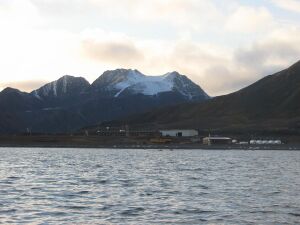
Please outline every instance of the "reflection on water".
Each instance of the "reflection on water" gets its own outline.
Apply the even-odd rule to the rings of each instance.
[[[297,224],[300,220],[300,152],[282,151],[207,151],[185,150],[167,151],[147,150],[71,149],[41,149],[0,148],[0,223],[69,224]]]

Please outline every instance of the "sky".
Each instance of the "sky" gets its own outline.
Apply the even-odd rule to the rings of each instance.
[[[300,0],[0,0],[0,90],[8,86],[25,91],[30,91],[46,83],[57,79],[64,75],[83,76],[91,83],[105,71],[120,68],[137,69],[146,75],[159,75],[174,71],[186,75],[205,90],[211,96],[226,94],[240,89],[265,76],[286,68],[300,59]]]

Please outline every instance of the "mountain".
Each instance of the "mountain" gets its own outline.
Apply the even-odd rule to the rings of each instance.
[[[131,70],[120,69],[105,72],[91,84],[83,78],[66,75],[57,80],[47,84],[38,89],[28,93],[11,88],[7,88],[0,92],[0,133],[14,133],[25,132],[29,130],[33,132],[52,133],[71,132],[85,126],[96,124],[105,121],[119,119],[128,115],[137,113],[141,113],[161,107],[173,105],[186,102],[203,101],[210,98],[201,88],[186,77],[176,72],[168,73],[161,76],[147,76],[136,70]]]
[[[95,81],[92,85],[92,89],[97,92],[98,91],[104,91],[115,97],[126,96],[134,94],[140,94],[148,96],[152,96],[157,95],[161,93],[172,92],[176,92],[182,95],[182,97],[189,99],[208,99],[209,97],[199,86],[195,84],[185,76],[181,75],[176,72],[168,73],[164,75],[158,76],[147,76],[143,74],[136,70],[131,70],[119,69],[114,71],[107,71]]]
[[[267,76],[251,85],[238,91],[227,95],[216,97],[201,103],[188,103],[160,109],[137,116],[131,117],[121,123],[128,123],[132,126],[170,128],[187,128],[210,129],[236,130],[245,129],[272,129],[270,130],[282,129],[289,130],[300,129],[300,61],[286,69],[273,75]]]
[[[16,89],[10,88],[5,88],[0,94],[0,133],[11,133],[17,130],[22,127],[26,127],[26,120],[24,120],[22,116],[19,112],[23,112],[23,116],[29,110],[36,109],[40,108],[42,105],[41,101],[28,93],[22,92]]]
[[[1,92],[0,93],[0,107],[1,111],[23,111],[28,110],[33,108],[37,108],[41,106],[41,101],[33,96],[25,92],[22,92],[16,89],[12,88],[6,88]]]
[[[66,75],[55,81],[47,84],[38,89],[33,91],[32,94],[33,94],[39,98],[50,98],[48,97],[56,98],[64,96],[73,96],[79,94],[90,86],[89,82],[85,79],[81,77],[76,77],[68,75]]]
[[[89,88],[90,86],[89,82],[84,78],[80,77],[76,77],[68,75],[65,75],[59,79],[50,83],[46,84],[40,88],[31,92],[31,96],[32,95],[41,100],[46,101],[46,106],[50,104],[51,102],[51,105],[59,104],[60,103],[65,104],[65,101],[71,101],[75,99],[80,96],[83,92]]]
[[[80,112],[88,118],[89,124],[95,124],[104,121],[109,121],[115,118],[122,118],[129,115],[144,112],[166,106],[174,105],[185,102],[202,101],[209,99],[209,97],[199,86],[195,84],[186,77],[177,73],[170,73],[160,76],[147,76],[136,70],[132,70],[118,69],[119,70],[108,71],[104,72],[98,79],[93,82],[87,94],[86,100],[80,107]],[[178,84],[178,80],[182,80],[182,88]]]

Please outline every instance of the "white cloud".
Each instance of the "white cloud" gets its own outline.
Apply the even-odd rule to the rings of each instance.
[[[34,4],[33,4],[29,1],[25,0],[21,1],[17,0],[4,0],[0,1],[0,27],[4,27],[7,29],[13,29],[15,26],[20,27],[34,27],[38,25],[42,22],[37,9]]]
[[[300,13],[300,4],[299,0],[271,0],[271,2],[272,2],[279,7],[289,11],[294,11],[292,12]]]
[[[95,21],[101,21],[101,19],[111,20],[113,21],[118,20],[134,24],[144,23],[149,24],[157,23],[170,25],[177,28],[186,29],[200,30],[208,28],[208,25],[212,25],[222,20],[221,16],[221,12],[217,7],[213,0],[150,0],[121,0],[123,1],[115,0],[77,0],[71,4],[69,0],[31,0],[39,9],[43,14],[52,17],[54,16],[64,21],[70,20],[67,24],[70,22],[81,24],[93,26],[96,25]],[[93,18],[94,21],[88,20],[85,18]]]
[[[243,4],[238,0],[229,0],[224,2],[212,0],[75,0],[71,5],[69,0],[0,0],[0,76],[2,84],[14,82],[19,87],[27,90],[33,87],[26,83],[17,83],[24,80],[46,80],[50,81],[66,74],[85,76],[90,82],[96,79],[104,70],[119,68],[135,68],[147,74],[161,74],[175,70],[188,76],[202,86],[209,94],[214,95],[222,94],[239,89],[269,73],[285,67],[298,60],[300,54],[299,29],[290,24],[278,25],[276,16],[267,5],[249,6]],[[285,0],[286,4],[294,1]],[[281,0],[273,0],[280,4]],[[289,4],[294,8],[298,6]]]
[[[270,12],[266,8],[262,7],[254,8],[256,7],[243,6],[239,6],[228,19],[226,24],[225,25],[225,29],[229,31],[240,32],[251,33],[260,32],[268,30],[274,26],[274,20]]]

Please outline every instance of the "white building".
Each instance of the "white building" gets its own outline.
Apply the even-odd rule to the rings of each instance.
[[[198,136],[198,131],[196,130],[180,130],[175,129],[173,130],[160,130],[161,135],[166,137],[170,136],[168,137],[191,137]]]
[[[278,145],[282,144],[282,141],[280,140],[250,140],[250,144],[253,145]]]

